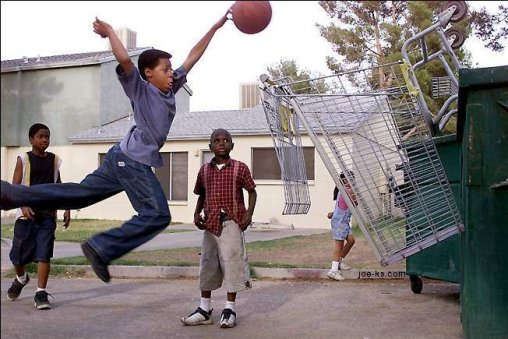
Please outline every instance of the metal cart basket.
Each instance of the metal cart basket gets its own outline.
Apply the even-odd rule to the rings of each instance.
[[[407,63],[399,62],[301,81],[293,81],[289,78],[274,80],[263,74],[260,78],[263,84],[262,102],[280,163],[285,187],[286,201],[285,214],[307,213],[310,205],[301,141],[302,133],[307,134],[354,216],[359,226],[383,266],[399,261],[463,230],[463,226],[446,175],[432,139],[432,134],[421,113],[419,100],[411,90]],[[345,174],[356,196],[358,205],[354,205],[347,195],[339,177],[341,172]],[[351,169],[354,173],[354,177],[349,174]]]

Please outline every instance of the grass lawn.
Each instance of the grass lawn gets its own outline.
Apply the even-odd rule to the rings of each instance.
[[[255,267],[284,268],[316,268],[325,269],[330,267],[333,242],[330,230],[324,233],[304,236],[296,236],[273,240],[252,242],[247,244],[250,266]],[[198,266],[200,257],[200,247],[183,248],[149,251],[132,252],[112,262],[111,265],[171,266]],[[99,220],[79,219],[72,220],[69,228],[65,231],[59,222],[56,235],[57,241],[83,241],[90,236],[98,232],[121,225],[122,221],[114,220]],[[351,267],[359,269],[386,269],[377,260],[358,227],[353,227],[356,243],[345,260]],[[86,259],[82,257],[52,259],[52,265],[87,265]],[[1,225],[2,237],[12,238],[13,224]],[[178,223],[169,226],[165,232],[171,232],[190,231],[178,229]],[[405,269],[405,261],[396,264],[390,265],[389,269]],[[31,264],[26,270],[35,272],[35,265]],[[58,274],[58,270],[52,270],[52,274]]]
[[[66,229],[62,227],[63,222],[60,219],[57,223],[57,227],[55,235],[57,241],[81,242],[93,235],[97,233],[111,228],[120,226],[125,221],[121,220],[111,220],[89,219],[71,219],[70,226]],[[1,238],[13,239],[14,223],[1,224]],[[185,232],[190,231],[185,229],[178,229],[177,226],[183,224],[178,222],[174,223],[172,222],[167,229],[163,231],[164,233]]]

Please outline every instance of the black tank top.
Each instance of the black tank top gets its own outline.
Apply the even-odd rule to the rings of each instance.
[[[30,167],[30,186],[47,183],[55,183],[55,154],[47,151],[47,156],[43,157],[38,156],[29,151],[27,154],[29,159]],[[38,209],[33,211],[36,213],[42,213],[48,215],[55,215],[55,210],[48,210]]]

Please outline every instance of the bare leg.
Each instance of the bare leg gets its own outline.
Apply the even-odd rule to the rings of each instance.
[[[342,251],[343,253],[344,244],[344,240],[335,240],[334,243],[334,249],[332,253],[332,261],[339,261]]]
[[[25,273],[25,266],[23,265],[14,265],[15,271],[17,276],[19,277],[24,275]]]
[[[39,260],[37,269],[38,283],[38,288],[42,288],[45,289],[47,285],[50,269],[50,262],[44,262],[40,261]]]
[[[204,298],[211,298],[211,291],[203,291],[202,289],[201,293],[201,297]]]
[[[348,235],[346,239],[346,243],[343,247],[340,253],[340,257],[343,258],[345,258],[348,253],[355,243],[355,240],[353,235],[351,234],[352,235]]]
[[[237,293],[235,292],[227,292],[227,301],[234,302],[235,302]]]

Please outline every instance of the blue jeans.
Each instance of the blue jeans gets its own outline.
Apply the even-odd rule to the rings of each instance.
[[[123,153],[117,143],[109,150],[102,165],[92,173],[88,175],[79,183],[66,183],[44,184],[32,186],[12,185],[2,180],[1,191],[2,210],[23,206],[48,209],[78,209],[89,206],[121,192],[125,191],[133,207],[139,213],[119,227],[95,235],[87,241],[107,265],[113,260],[120,257],[151,239],[168,226],[171,221],[171,217],[166,197],[162,188],[151,167],[140,163],[129,158]]]

